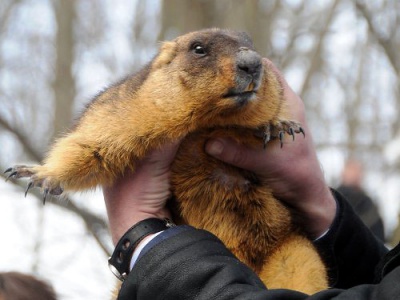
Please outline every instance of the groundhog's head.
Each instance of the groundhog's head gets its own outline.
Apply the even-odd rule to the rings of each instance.
[[[154,86],[161,94],[155,98],[160,99],[160,106],[168,103],[176,108],[176,113],[187,113],[193,122],[200,120],[212,126],[217,125],[226,125],[230,122],[239,125],[236,116],[240,116],[241,120],[246,120],[245,112],[258,111],[261,100],[265,102],[266,84],[270,84],[266,77],[266,70],[261,57],[254,49],[252,41],[246,33],[229,30],[213,29],[206,29],[181,36],[170,42],[163,43],[159,53],[152,63],[150,76],[158,81]],[[269,99],[271,105],[264,103],[261,110],[269,110],[275,114],[276,99]],[[278,94],[272,96],[279,98]],[[264,112],[264,118],[268,119]]]

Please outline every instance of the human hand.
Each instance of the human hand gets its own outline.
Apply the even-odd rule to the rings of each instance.
[[[110,227],[111,235],[115,245],[122,235],[133,225],[142,220],[153,217],[160,218],[170,218],[170,214],[165,205],[170,195],[170,165],[174,158],[180,142],[176,142],[172,144],[166,145],[161,149],[151,151],[143,160],[138,162],[134,173],[128,171],[111,186],[107,187],[103,187],[103,193],[106,205]]]
[[[278,141],[268,143],[265,150],[261,147],[256,149],[237,144],[233,140],[220,138],[208,141],[206,145],[206,151],[211,155],[225,162],[253,172],[263,177],[271,188],[275,197],[294,209],[297,214],[302,225],[311,238],[317,238],[328,230],[334,219],[336,212],[336,203],[325,181],[316,153],[311,134],[306,122],[303,101],[294,93],[280,73],[272,63],[266,60],[268,64],[277,74],[284,88],[284,97],[293,120],[299,121],[306,133],[305,138],[298,135],[293,143],[291,139],[286,139],[282,149]]]

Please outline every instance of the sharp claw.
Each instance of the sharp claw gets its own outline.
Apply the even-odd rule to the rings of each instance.
[[[12,171],[14,169],[11,167],[9,168],[4,171],[4,174]]]
[[[281,149],[283,146],[284,132],[282,131],[280,131],[279,134],[279,138],[281,145]]]
[[[300,134],[301,133],[302,133],[304,138],[305,138],[305,132],[301,126],[299,129]]]
[[[34,182],[30,181],[25,192],[25,197],[26,197],[29,190],[33,185],[33,183]]]
[[[266,126],[265,124],[263,135],[263,148],[265,149],[268,142],[270,141],[271,137],[270,125],[268,123]]]
[[[19,172],[15,171],[10,174],[9,175],[6,179],[6,182],[12,177],[16,175],[16,174]]]
[[[43,199],[43,205],[45,205],[47,194],[48,196],[49,190],[47,187],[45,190],[44,188]]]
[[[295,134],[294,131],[292,127],[290,127],[289,130],[289,134],[292,135],[292,139],[294,142],[295,138]]]

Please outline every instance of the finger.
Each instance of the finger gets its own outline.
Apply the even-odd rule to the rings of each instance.
[[[227,163],[235,166],[241,168],[249,170],[256,170],[259,164],[261,158],[260,156],[266,152],[262,151],[258,151],[254,149],[238,144],[232,140],[228,139],[219,138],[207,141],[205,149],[208,154]]]
[[[175,141],[168,144],[163,145],[161,149],[155,149],[149,152],[143,162],[153,164],[157,164],[161,166],[167,167],[171,164],[174,159],[181,142],[181,140],[177,141]]]

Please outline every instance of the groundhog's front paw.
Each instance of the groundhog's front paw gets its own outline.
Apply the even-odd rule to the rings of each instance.
[[[302,133],[305,138],[305,133],[300,123],[294,121],[284,120],[280,120],[272,124],[268,124],[262,127],[262,131],[264,147],[265,147],[268,142],[272,139],[277,138],[279,138],[281,145],[282,148],[283,146],[283,142],[285,133],[286,133],[292,136],[293,140],[295,139],[295,134]]]
[[[55,195],[60,195],[63,191],[58,182],[53,180],[49,177],[41,176],[38,175],[35,167],[31,167],[22,165],[17,165],[8,169],[3,173],[10,173],[6,179],[7,180],[11,178],[30,178],[25,194],[25,197],[30,188],[35,187],[40,187],[43,192],[43,202],[45,203],[46,198],[48,194]]]

